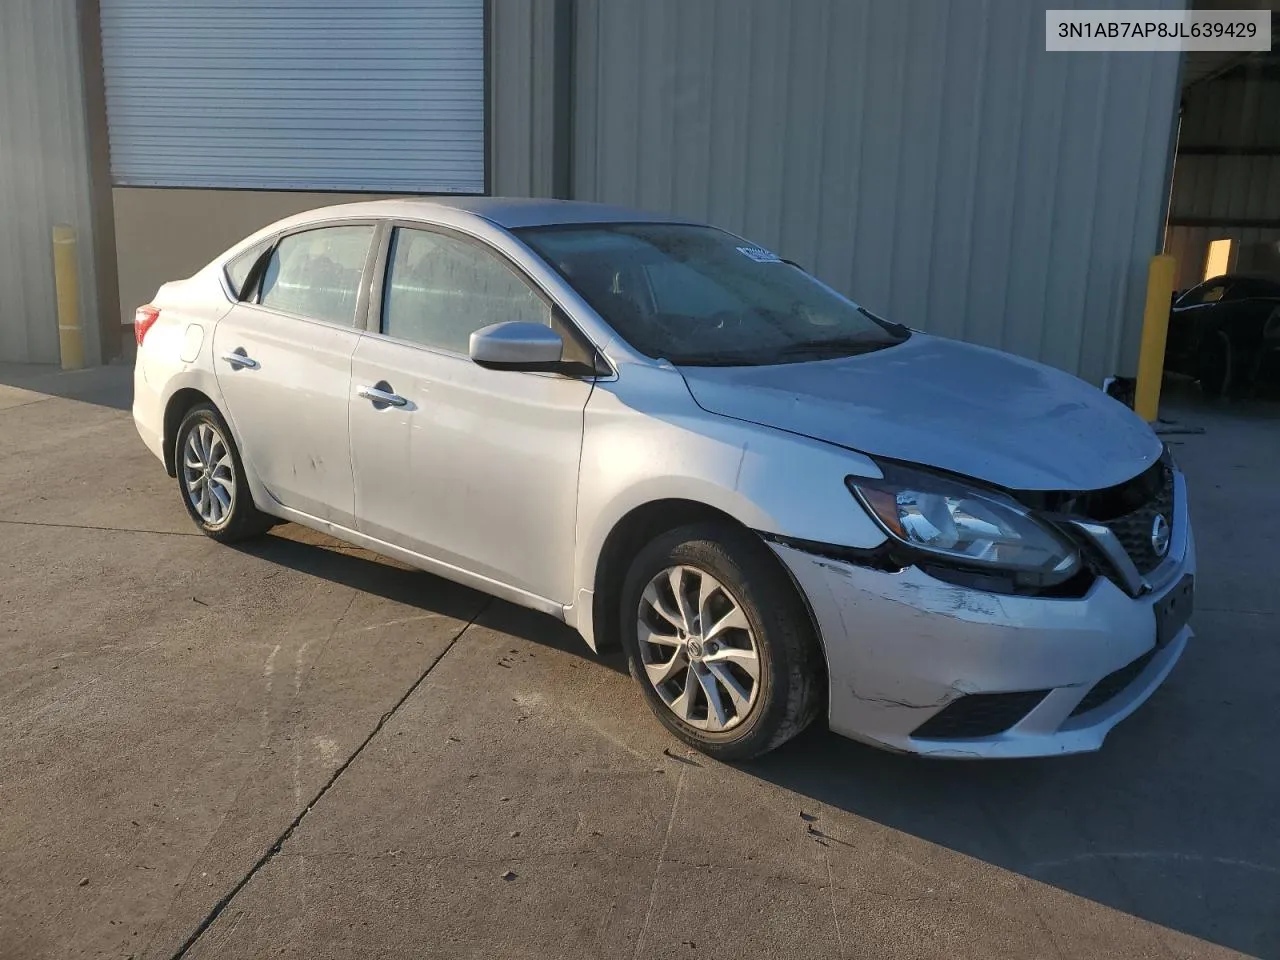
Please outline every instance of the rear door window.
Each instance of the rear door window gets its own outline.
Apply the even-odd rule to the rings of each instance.
[[[272,254],[263,273],[260,301],[262,305],[300,316],[346,326],[355,326],[359,289],[374,229],[373,225],[345,225],[313,229],[283,237]]]

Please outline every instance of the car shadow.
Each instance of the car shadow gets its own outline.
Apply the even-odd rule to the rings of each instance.
[[[976,762],[928,760],[884,752],[834,735],[820,724],[760,760],[734,765],[742,772],[792,791],[815,816],[818,835],[840,843],[839,827],[822,821],[822,804],[1173,930],[1257,956],[1280,956],[1280,805],[1280,767],[1266,725],[1230,708],[1229,691],[1209,695],[1196,677],[1206,656],[1220,657],[1231,639],[1204,633],[1152,701],[1114,730],[1099,753],[1040,760]],[[468,620],[486,602],[482,594],[289,524],[266,537],[236,547],[270,562],[432,612]],[[482,625],[626,674],[620,653],[595,657],[575,631],[551,617],[491,598],[478,619]],[[1023,884],[1024,897],[1036,898],[1032,884]]]
[[[783,749],[743,766],[743,770],[802,795],[956,852],[1174,930],[1256,956],[1280,956],[1280,860],[1275,839],[1275,805],[1280,785],[1264,749],[1224,764],[1220,747],[1201,741],[1193,747],[1169,742],[1176,719],[1157,693],[1144,724],[1132,717],[1130,729],[1118,728],[1098,754],[1037,760],[979,762],[931,760],[886,753],[814,727]],[[1233,764],[1256,771],[1243,777]]]
[[[234,549],[284,567],[431,613],[438,613],[455,619],[468,620],[483,606],[479,620],[484,626],[626,673],[626,665],[619,651],[596,656],[575,629],[547,614],[523,608],[315,532],[287,523],[264,537],[235,544]]]

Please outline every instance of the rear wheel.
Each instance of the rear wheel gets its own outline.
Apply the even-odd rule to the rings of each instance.
[[[253,503],[241,461],[228,427],[216,408],[209,404],[199,404],[187,412],[176,434],[175,463],[181,496],[190,516],[205,534],[221,542],[232,542],[261,534],[273,524],[273,519],[257,510]]]
[[[631,674],[641,686],[649,706],[664,725],[684,742],[720,760],[747,759],[775,748],[803,730],[815,717],[821,702],[822,657],[808,615],[794,587],[765,546],[751,534],[726,524],[697,524],[674,530],[655,539],[637,555],[623,587],[621,630]]]

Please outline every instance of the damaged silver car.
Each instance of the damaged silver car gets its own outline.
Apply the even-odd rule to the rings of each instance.
[[[189,279],[167,284],[138,312],[134,415],[141,436],[169,471],[194,522],[214,539],[234,541],[290,519],[567,621],[597,650],[620,641],[648,705],[675,736],[719,758],[748,758],[780,745],[823,713],[835,732],[893,750],[956,757],[1016,757],[1090,751],[1163,682],[1187,645],[1196,560],[1183,477],[1159,438],[1127,408],[1074,377],[1028,360],[911,330],[878,317],[762,247],[711,226],[585,203],[478,199],[369,201],[302,214],[260,230]]]

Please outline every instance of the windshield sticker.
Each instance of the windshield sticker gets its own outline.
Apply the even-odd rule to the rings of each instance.
[[[758,263],[777,263],[782,262],[780,258],[774,254],[760,247],[748,246],[741,246],[736,248],[740,253]]]

